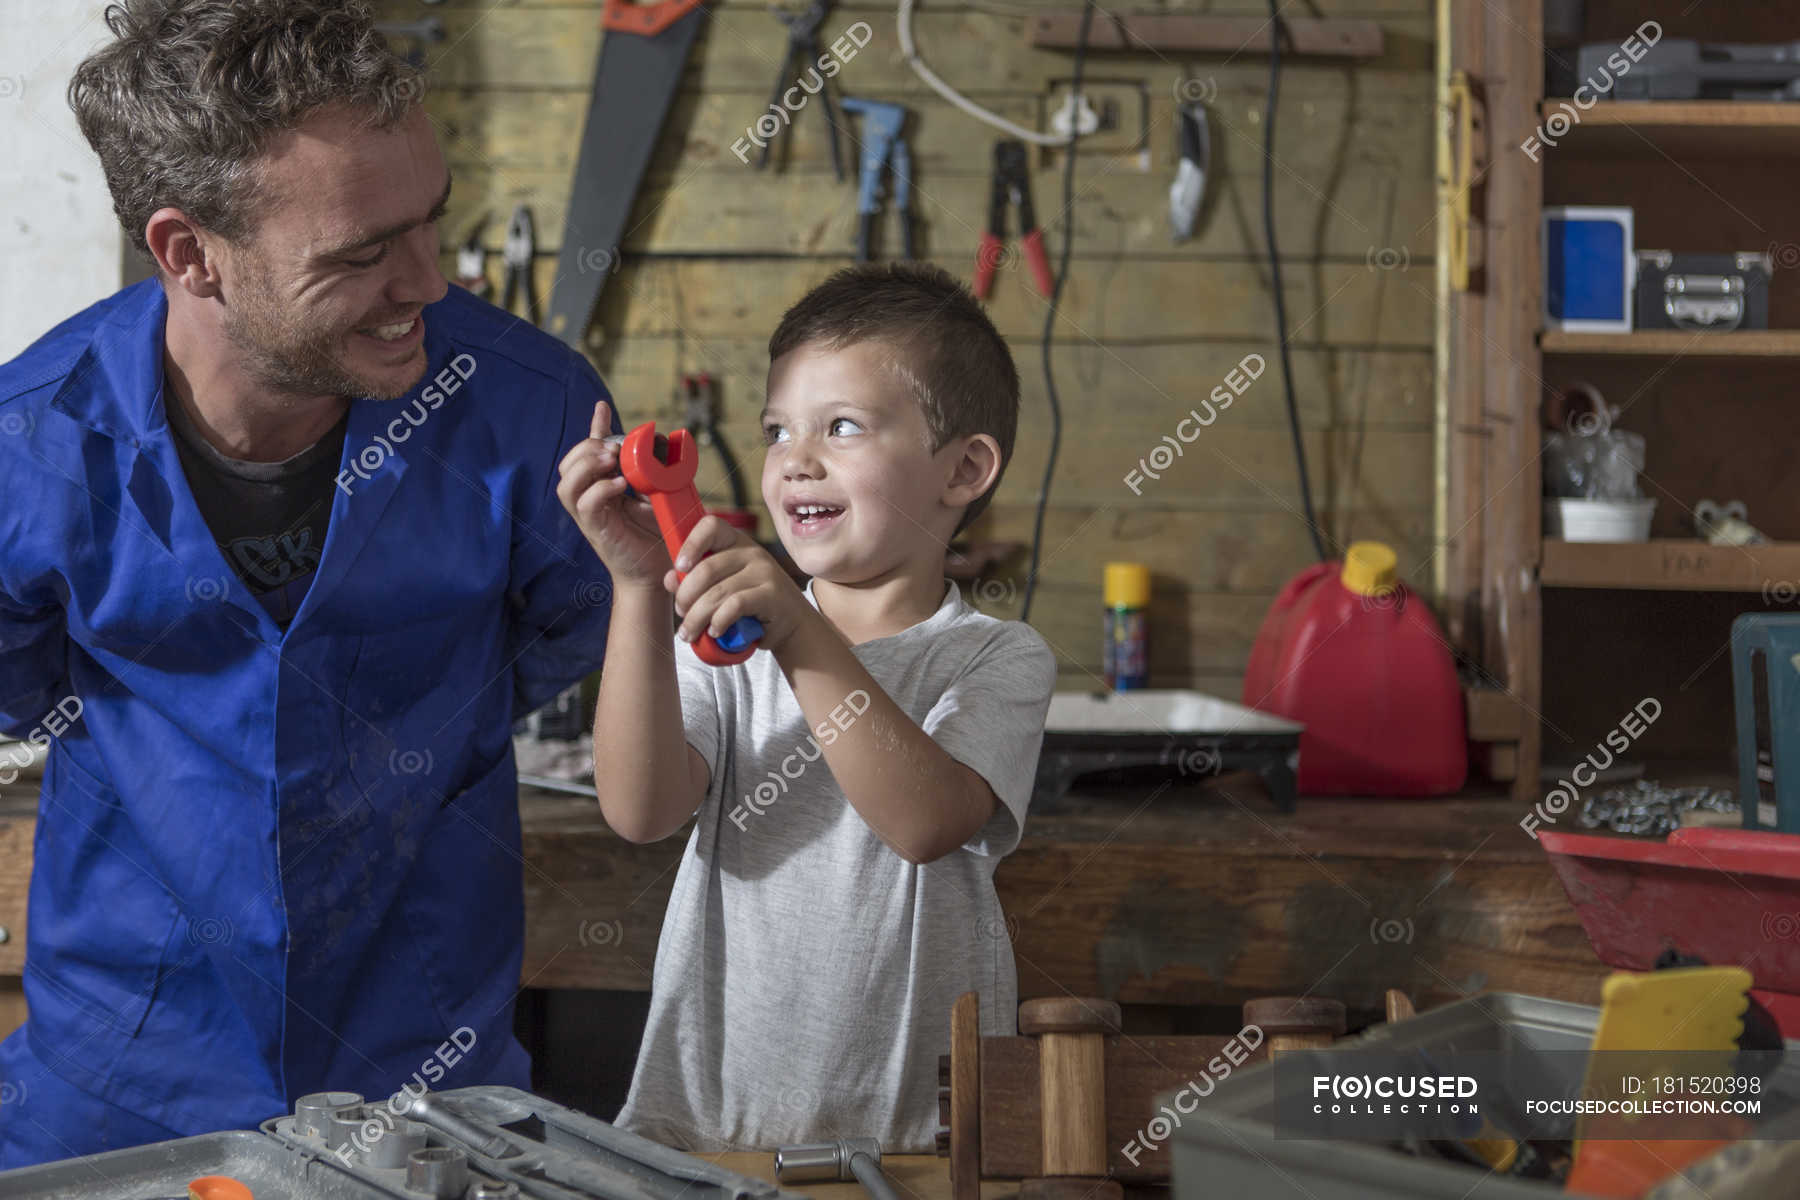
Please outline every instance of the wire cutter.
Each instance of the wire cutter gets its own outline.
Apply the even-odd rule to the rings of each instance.
[[[822,104],[828,129],[831,157],[837,181],[844,182],[845,176],[837,117],[829,86],[816,67],[821,58],[817,33],[830,8],[830,0],[814,0],[810,7],[798,14],[783,13],[779,8],[771,11],[788,29],[787,52],[769,104],[772,110],[793,110],[797,119],[798,106],[787,104],[782,97],[797,90],[803,92],[800,103],[804,105],[807,92],[798,80],[809,70],[819,79],[818,98]],[[768,166],[772,138],[763,143],[757,161],[758,169]]]
[[[511,313],[522,290],[526,310],[525,316],[534,325],[540,324],[539,304],[532,267],[536,251],[534,227],[529,208],[522,204],[515,208],[509,222],[502,255],[506,270],[504,292],[501,306]]]
[[[993,150],[994,168],[991,189],[988,228],[982,237],[978,252],[973,293],[983,301],[988,297],[995,269],[1005,255],[1006,213],[1009,205],[1016,205],[1019,214],[1020,240],[1040,293],[1047,298],[1053,293],[1053,277],[1031,199],[1027,152],[1021,140],[1005,139],[996,142]]]

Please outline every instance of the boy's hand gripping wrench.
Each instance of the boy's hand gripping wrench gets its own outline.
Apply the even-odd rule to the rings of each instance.
[[[683,428],[665,437],[657,434],[654,422],[646,422],[625,435],[620,450],[620,469],[632,489],[649,500],[672,562],[678,557],[683,544],[705,512],[694,484],[698,461],[698,448],[690,432]],[[738,619],[719,639],[704,633],[692,644],[698,657],[711,666],[728,666],[750,659],[764,633],[761,623],[751,615]]]

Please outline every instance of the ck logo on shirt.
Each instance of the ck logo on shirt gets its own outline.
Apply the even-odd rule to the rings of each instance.
[[[240,575],[265,589],[279,586],[298,576],[309,574],[316,570],[321,556],[313,541],[313,529],[303,519],[295,527],[273,538],[242,538],[233,540],[224,548],[226,556]]]

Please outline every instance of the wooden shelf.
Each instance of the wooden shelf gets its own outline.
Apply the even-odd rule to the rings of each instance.
[[[1800,103],[1757,101],[1600,101],[1579,114],[1579,123],[1571,127],[1552,150],[1590,155],[1704,158],[1732,158],[1800,155]],[[1540,107],[1540,117],[1546,120],[1554,113],[1568,118],[1563,99],[1547,98]]]
[[[1776,593],[1793,597],[1800,588],[1800,543],[1780,542],[1741,547],[1717,547],[1700,540],[1660,539],[1634,543],[1588,543],[1546,538],[1542,544],[1540,579],[1543,586]]]
[[[1541,336],[1541,348],[1545,354],[1580,355],[1628,355],[1709,358],[1767,358],[1800,357],[1800,330],[1776,330],[1705,333],[1674,330],[1635,331],[1628,333],[1575,333],[1553,330],[1544,331]]]

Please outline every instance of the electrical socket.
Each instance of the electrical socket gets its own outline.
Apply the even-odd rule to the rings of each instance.
[[[1147,89],[1142,80],[1083,78],[1081,92],[1080,151],[1122,153],[1144,146],[1148,117]],[[1052,135],[1067,136],[1076,98],[1072,88],[1073,79],[1052,79],[1045,103],[1045,127]]]

